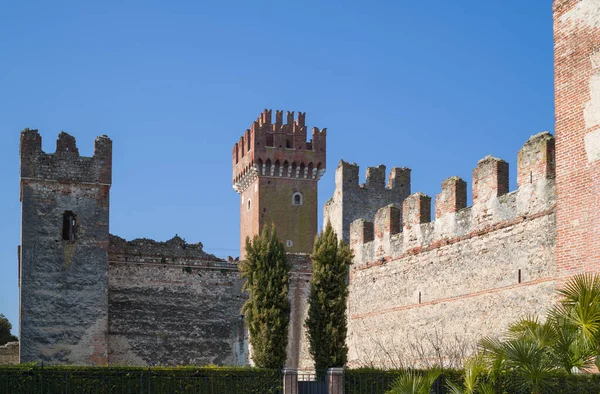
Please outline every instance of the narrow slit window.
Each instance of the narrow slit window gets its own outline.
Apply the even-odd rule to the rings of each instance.
[[[77,224],[76,219],[76,215],[71,211],[66,211],[63,215],[63,240],[72,241],[76,240],[76,226]]]
[[[422,302],[422,294],[420,291],[418,294],[418,303],[421,304]]]
[[[518,271],[518,283],[520,284],[522,281],[522,273],[520,268]]]

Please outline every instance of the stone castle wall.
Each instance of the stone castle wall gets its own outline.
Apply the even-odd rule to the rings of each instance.
[[[19,342],[9,342],[4,345],[0,346],[0,365],[10,365],[19,364]]]
[[[330,221],[339,238],[349,242],[350,236],[349,229],[352,222],[358,219],[371,219],[379,208],[389,204],[394,204],[401,209],[403,200],[410,195],[410,168],[392,168],[387,183],[385,177],[386,167],[382,165],[375,167],[368,167],[366,173],[366,180],[365,184],[359,184],[359,166],[341,160],[336,170],[335,179],[335,190],[333,195],[324,206],[324,219],[323,228]]]
[[[473,207],[466,207],[466,182],[454,176],[442,183],[442,191],[436,198],[435,221],[431,221],[431,198],[420,193],[413,194],[404,201],[402,221],[399,207],[389,205],[377,211],[373,223],[359,219],[351,225],[350,238],[355,257],[350,277],[349,318],[348,340],[350,365],[376,364],[382,366],[417,363],[426,364],[429,359],[440,356],[433,346],[445,346],[441,342],[460,344],[468,351],[483,336],[499,334],[510,322],[525,314],[539,314],[552,304],[555,290],[555,228],[554,139],[549,133],[541,133],[531,138],[518,154],[518,190],[508,193],[508,163],[491,157],[481,160],[473,173]]]
[[[113,365],[244,365],[248,363],[246,330],[240,310],[245,299],[236,263],[224,261],[204,252],[201,244],[188,244],[178,236],[166,242],[158,242],[144,239],[127,242],[120,238],[111,236],[109,260],[109,290],[108,294],[109,316],[109,363]]]

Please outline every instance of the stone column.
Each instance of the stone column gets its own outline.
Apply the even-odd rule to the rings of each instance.
[[[283,369],[283,394],[298,394],[298,371],[294,369]]]
[[[327,373],[328,394],[344,394],[344,368],[330,368]]]

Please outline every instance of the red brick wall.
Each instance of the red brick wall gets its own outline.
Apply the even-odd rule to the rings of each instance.
[[[597,0],[554,0],[555,83],[557,214],[556,251],[557,277],[564,279],[582,271],[600,271],[600,162],[599,157],[600,139],[600,4]]]

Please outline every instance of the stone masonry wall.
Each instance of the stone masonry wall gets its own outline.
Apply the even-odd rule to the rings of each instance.
[[[112,143],[106,136],[96,139],[94,157],[80,157],[74,138],[64,132],[59,135],[55,154],[47,154],[41,150],[41,138],[37,130],[25,129],[21,134],[21,190],[22,214],[19,280],[20,288],[20,362],[41,361],[48,363],[90,365],[105,364],[107,360],[107,327],[108,321],[107,276],[108,267],[107,260],[109,217],[109,194],[111,178]]]
[[[518,190],[508,193],[508,163],[491,157],[482,159],[473,173],[473,206],[466,208],[466,183],[457,177],[448,178],[442,185],[443,190],[436,198],[435,221],[431,221],[431,198],[418,192],[410,196],[403,202],[403,217],[400,223],[400,209],[392,205],[380,209],[372,222],[357,220],[351,226],[351,245],[356,255],[350,278],[349,317],[349,332],[348,337],[350,365],[373,364],[384,366],[425,364],[438,355],[433,346],[449,346],[447,350],[460,345],[466,352],[483,336],[500,334],[507,324],[525,314],[540,314],[553,303],[555,284],[555,228],[554,138],[548,133],[541,133],[529,139],[519,153],[517,175]],[[448,361],[457,354],[443,354]]]
[[[288,340],[286,368],[295,369],[314,369],[314,363],[309,351],[309,342],[306,328],[304,323],[308,315],[308,299],[310,291],[310,280],[312,272],[310,255],[306,254],[287,254],[288,261],[292,264],[292,270],[290,278],[289,293],[289,297],[291,305],[291,313]]]
[[[373,217],[378,209],[389,204],[394,204],[400,208],[404,200],[410,193],[410,168],[392,168],[386,185],[385,173],[387,168],[383,165],[376,167],[368,167],[366,173],[366,184],[359,184],[359,167],[355,164],[351,164],[342,160],[337,166],[335,178],[335,189],[332,198],[328,200],[324,207],[324,219],[323,228],[330,221],[339,238],[349,242],[350,236],[349,232],[350,224],[357,219],[369,219]]]
[[[19,364],[19,342],[10,342],[0,347],[0,365],[6,365]]]
[[[248,365],[247,336],[240,310],[245,299],[242,293],[242,281],[239,276],[236,263],[224,261],[204,252],[201,244],[188,244],[178,236],[166,242],[159,242],[143,239],[126,242],[120,238],[111,236],[109,264],[109,364],[114,365]]]

